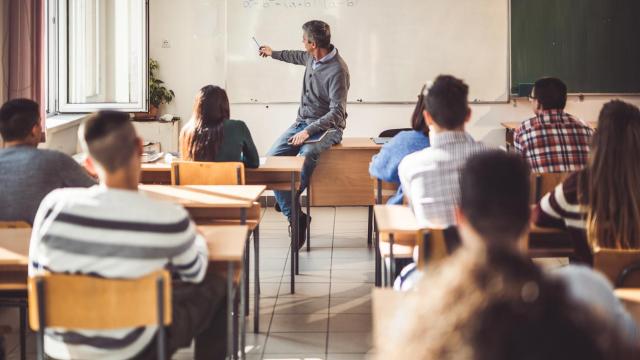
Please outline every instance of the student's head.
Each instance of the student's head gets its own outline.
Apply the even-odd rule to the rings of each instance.
[[[191,121],[182,131],[180,138],[180,145],[182,156],[185,160],[196,161],[214,161],[220,145],[223,139],[223,121],[230,119],[230,108],[227,94],[224,89],[213,85],[208,85],[201,88],[195,99]]]
[[[429,128],[425,120],[424,115],[424,111],[425,95],[424,93],[427,87],[426,83],[422,88],[418,96],[418,100],[414,109],[411,119],[411,128],[416,131],[422,132],[426,135],[430,134],[429,133]]]
[[[588,177],[586,190],[588,207],[587,228],[588,237],[593,244],[605,248],[640,249],[640,167],[638,163],[640,156],[640,110],[633,105],[617,100],[604,104],[599,116],[598,127],[594,136],[588,166]]]
[[[460,180],[461,197],[458,212],[458,218],[459,230],[465,242],[480,240],[486,246],[500,246],[514,247],[527,245],[519,242],[527,232],[530,216],[529,196],[530,192],[529,166],[521,157],[498,150],[481,153],[469,158],[461,173]]]
[[[460,130],[464,129],[464,124],[469,120],[471,113],[468,103],[468,86],[461,80],[449,75],[440,75],[436,79],[431,87],[427,91],[424,104],[424,116],[429,126],[433,126],[435,130]]]
[[[487,360],[534,359],[556,360],[573,359],[589,360],[630,359],[630,347],[612,327],[609,322],[602,319],[586,307],[571,300],[561,280],[546,276],[541,269],[524,256],[512,251],[495,248],[483,252],[467,251],[456,253],[454,257],[424,276],[418,284],[415,293],[407,293],[388,327],[390,331],[378,352],[379,359],[408,359]]]
[[[311,52],[317,49],[330,49],[331,35],[330,26],[326,23],[322,21],[316,20],[311,21],[307,22],[302,26],[303,32],[303,41],[305,48],[307,52]]]
[[[41,138],[42,129],[40,121],[40,111],[39,106],[36,102],[26,99],[15,99],[7,102],[0,108],[0,134],[5,142],[9,143],[24,144],[33,146],[37,146]]]
[[[567,99],[567,87],[561,80],[557,78],[548,77],[537,80],[534,85],[531,96],[533,103],[533,110],[537,113],[546,110],[562,110],[565,108]]]
[[[120,184],[124,183],[131,186],[138,186],[140,173],[140,157],[142,153],[142,141],[137,135],[128,113],[116,111],[101,111],[91,115],[84,121],[79,130],[80,141],[83,149],[88,156],[89,164],[99,176],[102,182],[109,182],[115,180]]]

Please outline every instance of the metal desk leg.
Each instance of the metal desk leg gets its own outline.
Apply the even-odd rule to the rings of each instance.
[[[310,189],[311,185],[309,184],[307,187],[306,209],[307,211],[306,221],[307,225],[306,230],[306,251],[309,252],[310,250],[310,222],[311,218],[310,213]]]
[[[297,221],[297,212],[296,200],[295,177],[295,172],[291,172],[291,189],[292,211],[291,225],[292,229],[291,234],[291,246],[290,250],[291,256],[290,263],[290,290],[291,294],[295,293],[295,254],[297,247],[297,229],[296,225]]]
[[[368,246],[371,246],[372,244],[373,221],[373,206],[369,205],[371,206],[368,206],[368,217],[367,236],[367,242]]]
[[[390,248],[390,255],[389,260],[390,258],[389,275],[389,280],[390,286],[393,286],[393,283],[395,279],[395,267],[394,246],[394,234],[390,232],[389,236]]]
[[[245,359],[246,330],[246,315],[245,308],[248,312],[248,276],[241,276],[240,293],[240,298],[239,315],[237,318],[239,322],[239,342],[240,358]],[[247,274],[249,273],[249,268],[243,268],[242,271]],[[247,257],[249,248],[245,246],[245,253]]]
[[[296,231],[297,244],[299,244],[301,239],[300,238],[299,230],[300,224],[300,219],[302,211],[300,201],[301,197],[301,193],[300,195],[296,190],[296,205],[298,217],[297,215],[295,219],[297,232]],[[295,260],[295,275],[299,275],[299,250],[300,250],[296,245]]]
[[[242,298],[244,302],[244,312],[247,316],[249,312],[249,284],[250,280],[249,278],[250,270],[249,272],[250,266],[250,242],[251,234],[248,232],[245,242],[244,260],[243,267],[243,296]]]
[[[227,267],[227,358],[234,358],[234,346],[233,315],[234,290],[233,283],[233,273],[234,269],[233,262],[228,262]]]
[[[373,223],[374,221],[374,230],[375,234],[374,238],[375,254],[375,287],[382,287],[382,262],[380,249],[379,234],[377,230],[377,223],[374,218]]]
[[[19,304],[20,328],[20,360],[26,360],[26,348],[27,326],[27,303],[20,300]]]
[[[259,224],[254,230],[254,288],[254,333],[258,333],[259,331],[260,300],[260,288],[259,265]]]

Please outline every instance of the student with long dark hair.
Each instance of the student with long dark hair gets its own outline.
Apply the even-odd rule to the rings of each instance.
[[[408,155],[415,152],[429,147],[429,129],[425,121],[423,113],[426,83],[418,96],[418,100],[411,119],[411,128],[414,130],[398,132],[388,143],[383,146],[378,154],[374,156],[370,165],[369,170],[371,175],[383,181],[400,184],[400,179],[398,173],[398,167],[403,158]],[[401,204],[403,200],[403,193],[401,185],[396,194],[388,200],[387,204]]]
[[[553,191],[543,197],[538,206],[536,216],[536,224],[540,226],[566,228],[571,232],[576,243],[579,260],[588,263],[592,262],[591,249],[596,247],[618,249],[640,249],[640,168],[637,162],[640,157],[640,110],[633,105],[617,100],[604,104],[599,116],[598,127],[591,146],[591,151],[586,168],[571,175]]]
[[[257,168],[259,164],[259,156],[248,128],[244,122],[230,119],[229,101],[225,90],[217,86],[207,85],[200,89],[194,104],[192,117],[182,130],[180,136],[180,149],[182,158],[186,160],[195,161],[224,162],[243,162],[247,168]]]

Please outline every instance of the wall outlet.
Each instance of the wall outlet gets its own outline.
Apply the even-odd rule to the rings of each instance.
[[[162,45],[161,47],[164,48],[169,48],[171,47],[169,41],[167,40],[163,40]]]

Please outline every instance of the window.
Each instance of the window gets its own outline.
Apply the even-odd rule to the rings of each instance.
[[[148,6],[146,0],[47,0],[47,22],[48,38],[47,57],[47,87],[49,91],[47,110],[49,114],[61,112],[90,112],[102,109],[117,109],[127,111],[147,111],[148,75]]]

